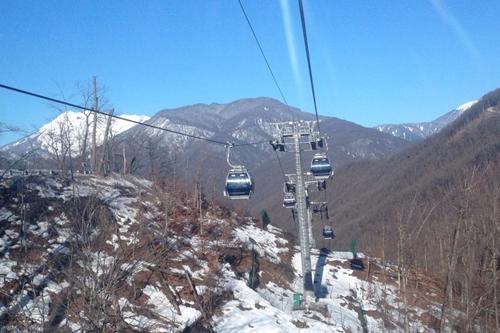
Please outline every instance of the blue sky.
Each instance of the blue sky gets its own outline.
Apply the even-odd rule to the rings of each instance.
[[[93,74],[107,89],[107,97],[117,113],[152,115],[161,109],[197,103],[228,102],[240,98],[262,96],[279,97],[240,10],[237,0],[132,1],[44,1],[4,0],[0,2],[0,83],[80,103],[77,84],[88,82]],[[374,1],[304,0],[319,113],[346,119],[368,127],[378,124],[431,120],[462,103],[479,97],[490,90],[500,87],[500,2],[496,0],[469,1],[463,0]],[[244,0],[245,7],[289,103],[309,112],[313,111],[301,32],[297,0]],[[45,102],[6,91],[0,91],[0,121],[30,131],[56,116],[58,112]],[[13,136],[2,135],[0,145],[12,140]]]

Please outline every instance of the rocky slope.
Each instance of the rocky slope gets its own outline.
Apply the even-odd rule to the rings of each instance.
[[[308,312],[304,309],[292,311],[293,292],[300,289],[300,256],[292,238],[273,226],[264,230],[253,221],[203,202],[201,217],[195,203],[181,199],[181,195],[169,185],[158,186],[139,178],[114,175],[107,178],[79,175],[74,181],[56,176],[37,175],[5,177],[0,184],[0,234],[1,238],[0,279],[0,331],[37,332],[119,331],[124,332],[205,332],[210,329],[216,332],[302,332],[402,331],[406,317],[410,330],[433,331],[436,325],[438,299],[433,282],[426,282],[427,289],[418,291],[425,299],[412,296],[402,299],[395,285],[396,269],[373,259],[370,277],[351,270],[348,264],[350,253],[313,250],[316,301]],[[253,282],[249,284],[249,272],[254,267]]]

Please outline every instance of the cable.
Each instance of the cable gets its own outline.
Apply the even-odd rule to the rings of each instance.
[[[257,36],[249,18],[245,10],[241,0],[238,0],[240,8],[253,35],[255,41],[265,62],[274,82],[274,83],[278,90],[284,103],[287,107],[289,111],[291,111],[290,107],[278,82],[276,78],[268,60],[264,52],[260,42]],[[292,112],[292,117],[294,117],[293,114]]]
[[[261,141],[253,142],[249,143],[233,144],[233,147],[240,147],[244,146],[257,145],[265,143],[269,143],[269,140],[263,140]]]
[[[269,72],[274,82],[274,83],[278,90],[284,103],[291,114],[294,120],[294,116],[281,88],[266,56],[264,52],[261,44],[258,38],[250,20],[246,12],[241,0],[238,0],[240,8],[252,33],[253,36],[256,43],[265,62]],[[274,150],[277,159],[281,170],[284,181],[286,184],[286,176],[280,159],[278,154],[276,150]],[[241,144],[244,145],[246,144]]]
[[[308,42],[306,28],[305,19],[302,0],[299,0],[299,4],[301,20],[302,29],[305,48],[308,66],[309,76],[313,99],[316,118],[317,122],[318,130],[321,133],[316,99],[314,85],[313,81],[313,77],[310,58]]]
[[[230,143],[190,134],[168,129],[166,128],[153,125],[129,119],[115,115],[110,115],[104,112],[96,110],[60,100],[17,88],[11,86],[5,85],[0,83],[0,88],[16,92],[49,101],[68,106],[86,111],[90,111],[99,114],[111,117],[117,119],[133,123],[151,128],[160,130],[175,134],[184,136],[209,142],[226,146]],[[240,146],[253,145],[268,142],[267,140],[265,141],[257,142],[253,143],[233,144],[234,147]]]
[[[281,161],[279,157],[279,155],[275,149],[274,151],[279,164],[279,166],[281,170],[283,177],[285,184],[286,182],[286,177]]]

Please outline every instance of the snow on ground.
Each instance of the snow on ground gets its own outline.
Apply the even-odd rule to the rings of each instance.
[[[280,263],[280,254],[289,251],[287,244],[289,242],[281,237],[281,230],[275,227],[269,225],[266,230],[259,228],[253,224],[249,224],[236,228],[234,232],[235,237],[241,241],[250,251],[254,243],[254,249],[260,256],[265,257],[275,263]]]
[[[45,178],[43,184],[38,184],[30,183],[25,186],[29,189],[38,191],[38,196],[42,198],[57,198],[59,194],[56,194],[62,191],[63,185],[58,182],[54,179],[50,178]]]
[[[95,196],[102,200],[108,205],[109,209],[113,212],[119,226],[120,235],[116,236],[121,240],[127,241],[128,245],[136,243],[139,241],[134,234],[129,231],[131,225],[137,223],[137,216],[138,210],[136,206],[139,202],[138,195],[141,191],[140,187],[149,189],[153,185],[150,181],[138,179],[132,176],[124,177],[120,175],[113,174],[106,178],[100,178],[77,175],[76,182],[69,186],[64,186],[54,179],[50,178],[44,178],[45,184],[29,184],[28,187],[37,191],[39,196],[43,198],[54,198],[66,201],[76,196],[81,197]],[[116,239],[112,239],[110,244],[116,249],[118,245]],[[2,215],[8,215],[7,209],[0,212]],[[58,243],[65,241],[61,238]],[[2,245],[2,240],[0,240],[0,248]]]
[[[10,218],[15,217],[15,215],[8,209],[4,207],[0,208],[0,221],[4,222],[8,222]]]
[[[51,299],[49,294],[44,294],[34,299],[30,299],[27,303],[21,310],[29,317],[31,321],[37,324],[42,325],[46,322],[49,317],[50,303]]]
[[[234,295],[234,300],[231,300],[222,307],[223,316],[215,319],[216,324],[215,329],[218,333],[234,333],[267,332],[271,333],[276,332],[342,332],[341,327],[316,320],[310,320],[303,311],[291,312],[286,312],[275,307],[258,292],[253,290],[246,285],[244,281],[236,279],[233,272],[226,268],[225,272],[226,284],[226,288],[232,290]],[[302,328],[297,327],[302,323],[305,323],[306,327]]]
[[[328,254],[313,250],[311,256],[316,299],[311,299],[311,312],[291,309],[294,290],[301,290],[302,281],[300,253],[296,247],[292,262],[295,273],[295,279],[288,288],[281,287],[272,282],[253,290],[249,288],[244,280],[237,279],[227,266],[224,272],[225,288],[233,291],[234,299],[225,304],[222,309],[223,315],[216,318],[216,331],[220,333],[243,332],[359,332],[365,329],[371,332],[399,332],[402,328],[397,325],[400,315],[399,311],[403,306],[397,295],[397,287],[379,282],[376,278],[369,282],[358,277],[349,267],[348,261],[353,255],[349,252],[332,252]],[[387,315],[394,328],[387,327],[380,315],[380,301],[384,301],[392,306],[387,309]],[[424,326],[419,320],[413,320],[410,324],[411,331],[420,332],[432,332],[431,328]],[[413,305],[412,309],[418,317],[425,311]],[[273,246],[269,240],[272,236],[258,238],[269,246]]]
[[[4,259],[1,261],[0,268],[0,288],[4,286],[5,282],[7,282],[13,279],[17,278],[18,275],[14,272],[13,273],[12,268],[17,266],[17,263],[18,262]]]
[[[213,326],[218,333],[273,332],[357,332],[366,329],[371,332],[396,332],[402,330],[397,325],[402,305],[395,287],[374,278],[369,283],[349,268],[348,260],[352,259],[352,252],[335,252],[327,253],[311,250],[311,259],[316,299],[311,300],[312,308],[325,310],[319,311],[292,310],[293,293],[302,289],[301,264],[300,251],[285,239],[280,229],[269,225],[266,231],[249,222],[240,225],[233,230],[236,245],[240,243],[248,249],[254,248],[261,260],[266,260],[278,265],[291,265],[295,272],[295,278],[288,286],[278,285],[270,281],[254,290],[248,287],[245,280],[237,277],[228,264],[223,267],[223,288],[232,292],[234,297],[221,306],[221,312],[214,317]],[[76,182],[70,186],[64,186],[55,179],[47,179],[47,186],[33,185],[41,197],[68,200],[75,194],[80,196],[95,195],[105,202],[113,214],[118,225],[118,231],[104,241],[116,250],[125,240],[129,244],[138,240],[132,231],[135,224],[144,217],[151,221],[158,213],[153,203],[141,194],[143,190],[151,190],[151,182],[129,177],[113,175],[105,179],[78,175]],[[188,302],[181,306],[179,315],[158,285],[154,283],[144,286],[143,291],[148,297],[147,304],[155,316],[148,316],[140,312],[136,305],[123,298],[119,302],[121,312],[126,322],[137,329],[152,332],[165,332],[180,331],[200,318],[201,312]],[[216,240],[205,239],[199,236],[193,236],[186,241],[182,237],[172,238],[173,242],[188,242],[192,248],[178,251],[175,257],[181,261],[189,259],[193,264],[170,268],[170,272],[182,274],[187,270],[196,281],[198,293],[203,294],[208,288],[202,281],[210,270],[208,262],[197,257],[195,253],[203,253],[203,249],[210,249],[211,242],[223,245]],[[47,250],[57,252],[67,251],[63,243],[71,236],[66,227],[68,219],[63,212],[29,226],[28,233],[46,239],[51,225],[57,232],[48,242]],[[89,253],[87,258],[98,277],[117,262],[112,253],[97,252]],[[46,294],[31,300],[23,307],[23,311],[33,311],[33,321],[41,321],[47,314],[43,305],[50,300]],[[21,273],[16,267],[19,263],[9,260],[8,252],[0,262],[0,276],[5,276],[5,281],[18,278]],[[37,274],[33,281],[33,286],[48,282],[45,291],[58,294],[69,285],[65,280],[60,285],[45,280],[44,274]],[[154,264],[140,261],[120,265],[122,270],[130,269],[130,279],[126,280],[131,285],[133,275]],[[382,300],[391,306],[385,310],[395,329],[387,328],[378,314],[381,310],[379,304]],[[9,210],[3,206],[0,210],[0,222],[15,224],[18,218]],[[13,230],[7,229],[0,243],[0,249],[9,245],[12,239],[20,235]],[[228,222],[208,214],[203,223],[207,225],[223,224]],[[410,324],[411,331],[433,331],[414,319]],[[147,208],[148,215],[138,216],[140,204]],[[425,311],[413,305],[412,310],[417,317]],[[68,327],[78,329],[78,325],[64,320]],[[4,287],[4,280],[0,278],[0,287]],[[178,285],[171,286],[177,290],[182,287]]]
[[[158,288],[148,284],[143,290],[144,293],[149,296],[148,304],[153,307],[153,312],[157,314],[161,318],[167,321],[168,325],[164,323],[158,322],[153,329],[153,332],[172,332],[172,326],[176,328],[183,328],[195,322],[201,315],[200,311],[194,308],[183,305],[179,306],[181,314],[178,314],[164,293]]]

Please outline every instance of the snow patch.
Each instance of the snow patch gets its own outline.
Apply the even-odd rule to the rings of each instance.
[[[287,246],[288,241],[280,237],[281,230],[275,227],[268,225],[267,231],[259,228],[254,225],[244,225],[246,226],[239,227],[234,230],[234,236],[238,239],[249,249],[253,248],[258,254],[276,263],[282,262],[279,256],[282,253],[290,251]]]

